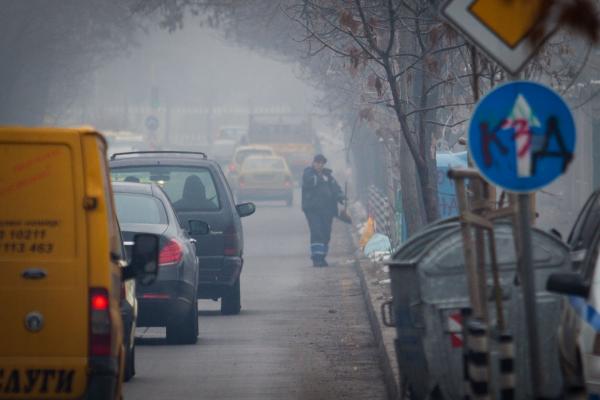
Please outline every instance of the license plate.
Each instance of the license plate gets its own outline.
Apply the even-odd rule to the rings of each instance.
[[[37,397],[50,398],[63,398],[67,395],[74,394],[76,373],[75,369],[47,368],[16,369],[14,368],[0,368],[0,398],[29,398],[33,395]]]

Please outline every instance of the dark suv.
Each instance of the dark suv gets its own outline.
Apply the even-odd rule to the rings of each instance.
[[[235,204],[231,190],[222,171],[217,162],[207,159],[204,153],[167,151],[114,153],[110,160],[111,173],[113,181],[126,181],[153,182],[159,185],[170,199],[182,225],[187,227],[190,221],[199,220],[210,224],[210,234],[202,236],[191,235],[196,241],[196,252],[199,258],[200,269],[198,291],[198,298],[217,300],[221,298],[221,314],[237,314],[241,311],[240,276],[243,264],[243,232],[240,218],[254,214],[255,206],[251,203]]]

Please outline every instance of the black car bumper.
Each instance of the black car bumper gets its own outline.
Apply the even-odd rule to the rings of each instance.
[[[225,291],[235,283],[239,279],[243,265],[243,259],[240,257],[223,257],[223,262],[220,268],[203,268],[202,258],[200,258],[200,269],[198,291],[198,298],[206,299],[217,298],[221,297]]]
[[[137,326],[147,327],[160,326],[166,326],[169,320],[173,318],[177,318],[189,311],[189,307],[194,305],[196,300],[196,288],[186,282],[178,281],[158,281],[153,284],[145,287],[137,292],[138,306],[138,315]]]

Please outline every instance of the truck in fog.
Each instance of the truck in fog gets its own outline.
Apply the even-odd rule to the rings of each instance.
[[[304,168],[310,165],[313,156],[317,153],[321,152],[321,146],[309,116],[293,114],[282,114],[280,115],[250,115],[247,138],[250,144],[261,144],[270,146],[280,155],[285,158],[290,169],[295,178],[300,178]]]

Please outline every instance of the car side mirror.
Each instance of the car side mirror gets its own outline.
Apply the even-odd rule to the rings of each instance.
[[[590,290],[590,286],[584,282],[583,278],[579,273],[555,273],[550,275],[547,281],[546,288],[548,291],[559,294],[576,296],[579,297],[587,298]]]
[[[158,273],[159,243],[159,239],[158,235],[150,234],[138,234],[134,236],[134,243],[131,256],[131,263],[123,270],[123,280],[137,278],[142,285],[151,285],[155,280]]]
[[[236,205],[237,212],[240,217],[246,217],[251,215],[255,213],[256,209],[256,207],[254,203],[248,202],[249,203],[244,203]]]
[[[190,220],[189,223],[189,234],[194,235],[205,235],[209,233],[210,233],[211,228],[210,228],[209,224],[203,221],[195,220]]]

